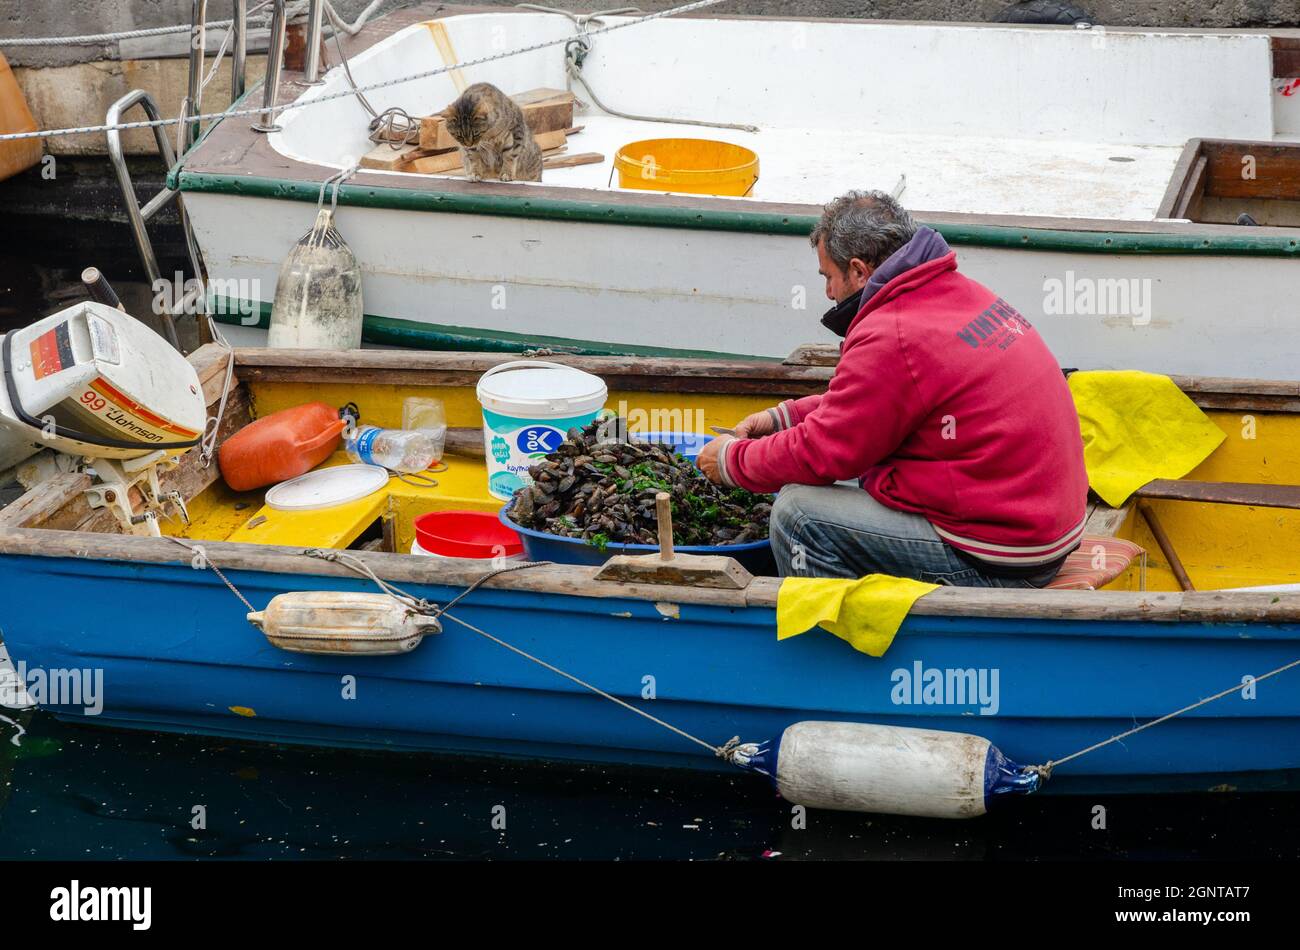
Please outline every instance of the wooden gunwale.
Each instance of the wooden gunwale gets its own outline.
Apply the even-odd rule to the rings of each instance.
[[[1053,591],[943,587],[918,600],[910,612],[916,616],[1101,621],[1152,621],[1169,623],[1300,624],[1300,594],[1207,591],[1201,592]],[[639,584],[596,580],[597,567],[545,565],[500,575],[486,582],[484,588],[605,599],[613,598],[737,608],[776,608],[780,578],[756,578],[742,590]],[[165,539],[45,529],[0,528],[0,554],[190,566],[192,553]],[[207,541],[202,546],[207,559],[222,569],[296,575],[361,578],[347,567],[304,555],[306,548]],[[397,583],[466,587],[487,573],[478,562],[449,560],[435,565],[422,558],[388,553],[349,551],[382,578]]]
[[[238,377],[245,382],[341,382],[439,388],[473,386],[483,372],[513,357],[497,353],[471,353],[406,350],[355,350],[344,353],[321,350],[281,350],[241,348],[235,350]],[[790,398],[822,392],[834,373],[834,365],[796,365],[754,360],[709,360],[661,357],[582,356],[555,354],[540,358],[581,368],[604,378],[610,387],[651,391],[731,394],[754,393]],[[1300,412],[1300,381],[1262,380],[1200,376],[1172,376],[1173,382],[1202,408],[1214,409],[1286,412]]]

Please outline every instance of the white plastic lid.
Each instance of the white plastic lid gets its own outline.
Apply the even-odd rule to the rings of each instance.
[[[316,470],[274,486],[266,494],[265,503],[273,509],[283,511],[299,511],[323,509],[347,503],[367,496],[384,487],[390,478],[389,473],[384,467],[365,464],[350,464]]]
[[[608,389],[601,377],[561,364],[535,360],[512,361],[495,367],[481,376],[477,386],[477,396],[484,408],[501,414],[529,416],[541,413],[558,417],[584,414],[603,408],[608,396]]]

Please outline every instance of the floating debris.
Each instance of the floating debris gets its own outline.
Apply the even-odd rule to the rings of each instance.
[[[596,420],[583,429],[572,428],[559,448],[528,469],[534,483],[516,491],[510,517],[518,525],[556,535],[582,539],[602,549],[609,544],[658,544],[655,498],[660,491],[670,493],[675,546],[728,546],[767,539],[773,496],[713,485],[689,459],[676,453],[671,446],[637,441],[627,434],[623,420]]]

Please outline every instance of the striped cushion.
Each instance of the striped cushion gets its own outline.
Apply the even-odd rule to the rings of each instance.
[[[1082,539],[1079,548],[1067,556],[1059,573],[1045,588],[1056,590],[1094,590],[1104,586],[1114,580],[1127,569],[1134,559],[1145,553],[1143,548],[1133,542],[1110,537],[1085,535]]]

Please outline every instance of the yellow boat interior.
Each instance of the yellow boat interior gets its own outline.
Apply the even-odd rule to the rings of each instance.
[[[216,463],[204,467],[193,450],[162,481],[187,497],[191,524],[173,518],[163,523],[163,533],[184,539],[339,549],[361,547],[403,553],[411,551],[416,517],[429,512],[452,509],[497,512],[503,503],[489,494],[475,385],[482,372],[515,357],[509,355],[382,350],[341,352],[236,349],[231,389],[218,437],[224,439],[255,418],[309,402],[359,406],[363,423],[399,427],[405,396],[436,396],[444,403],[449,429],[448,448],[434,486],[392,479],[385,488],[359,500],[319,511],[278,511],[265,504],[265,490],[234,492],[222,480]],[[1141,506],[1149,506],[1196,590],[1210,590],[1300,583],[1300,509],[1247,504],[1156,498],[1142,499],[1115,510],[1093,498],[1087,534],[1131,540],[1148,552],[1107,585],[1109,590],[1177,591],[1181,585]],[[833,369],[831,354],[809,348],[780,363],[632,357],[546,356],[603,377],[610,391],[607,407],[627,417],[633,432],[684,426],[687,431],[708,432],[710,426],[730,427],[750,412],[824,389]],[[1273,486],[1300,486],[1300,383],[1180,377],[1174,380],[1227,436],[1223,442],[1185,481]],[[60,504],[27,500],[0,511],[0,524],[110,533],[120,530],[105,510],[88,508],[68,475]],[[228,351],[211,343],[191,355],[213,412],[227,379]],[[335,465],[350,461],[341,449],[322,464]]]

